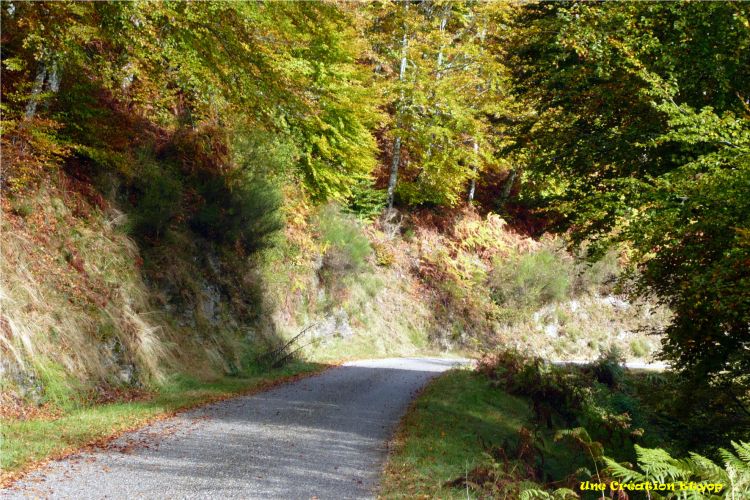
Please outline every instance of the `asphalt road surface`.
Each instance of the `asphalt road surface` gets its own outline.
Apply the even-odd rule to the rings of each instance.
[[[387,442],[415,393],[437,374],[462,362],[455,360],[424,358],[401,358],[348,363],[318,375],[251,396],[241,397],[202,407],[123,436],[105,450],[83,453],[49,465],[30,474],[9,489],[0,491],[0,498],[218,498],[341,499],[374,497],[387,451]]]

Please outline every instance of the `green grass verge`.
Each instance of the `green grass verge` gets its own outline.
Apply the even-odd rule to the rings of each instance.
[[[396,437],[394,449],[389,459],[380,494],[386,498],[412,498],[416,497],[443,498],[466,498],[466,492],[458,489],[444,488],[444,483],[466,473],[484,460],[481,451],[481,441],[499,443],[516,435],[521,426],[532,418],[525,400],[501,392],[491,386],[488,379],[470,370],[452,370],[435,379],[423,392],[409,410]]]
[[[327,365],[303,362],[294,362],[278,370],[244,377],[228,377],[212,382],[203,382],[185,377],[176,377],[158,388],[150,398],[143,400],[96,405],[66,410],[58,417],[53,419],[0,419],[0,465],[2,472],[0,479],[7,480],[24,469],[40,461],[65,455],[70,452],[115,436],[124,431],[142,426],[150,421],[177,411],[227,397],[261,389],[295,376],[314,373],[323,370]]]
[[[394,442],[381,486],[380,497],[385,498],[467,498],[466,489],[446,487],[445,483],[463,475],[480,465],[489,463],[482,446],[489,445],[501,446],[504,442],[516,443],[521,426],[533,428],[533,415],[526,400],[508,394],[493,386],[487,376],[465,369],[448,371],[434,380],[416,400],[403,420]],[[570,463],[569,451],[565,446],[553,445],[551,432],[542,436],[546,462],[544,467],[551,472]]]

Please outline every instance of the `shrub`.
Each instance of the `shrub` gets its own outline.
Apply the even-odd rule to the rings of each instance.
[[[317,217],[316,223],[320,237],[326,248],[324,256],[324,267],[336,272],[357,270],[362,267],[366,259],[371,254],[372,249],[367,238],[363,233],[359,224],[353,217],[342,214],[338,206],[331,204],[322,208]]]
[[[634,357],[643,358],[650,354],[651,350],[648,344],[642,339],[634,339],[630,344],[630,350]]]
[[[490,277],[490,286],[493,299],[501,304],[535,307],[548,303],[565,299],[570,288],[572,271],[570,262],[548,248],[533,252],[517,255],[505,260],[496,259]]]
[[[633,379],[634,388],[638,398],[657,418],[666,435],[679,436],[672,448],[681,453],[694,451],[715,456],[717,449],[733,439],[737,440],[750,441],[750,400],[746,394],[736,392],[733,387],[718,383],[706,384],[705,379],[669,371],[657,374],[653,373]]]
[[[230,162],[230,156],[226,129],[213,125],[203,124],[196,128],[190,127],[181,127],[172,138],[172,146],[175,157],[179,160],[184,171],[192,173],[203,172],[217,174],[224,173]]]
[[[211,240],[221,243],[239,243],[249,252],[256,251],[268,245],[268,238],[282,227],[282,223],[279,211],[281,204],[281,195],[278,189],[263,178],[255,177],[247,179],[236,176],[217,176],[205,177],[198,189],[204,202],[190,219],[190,227],[199,234]]]
[[[609,387],[616,387],[621,384],[624,376],[624,366],[625,358],[619,349],[613,346],[606,351],[594,362],[590,365],[590,369],[598,382],[604,384]]]
[[[630,444],[641,437],[643,430],[634,426],[643,420],[638,407],[622,386],[623,376],[622,367],[618,365],[618,354],[614,352],[606,355],[593,364],[585,366],[560,366],[549,363],[540,358],[527,357],[514,350],[506,350],[481,359],[478,369],[511,394],[527,397],[538,424],[552,429],[561,418],[565,426],[578,426],[592,429],[593,438],[606,438],[608,442],[615,442],[622,445]],[[628,450],[627,446],[622,446],[621,450]]]
[[[158,239],[164,235],[169,225],[178,213],[182,194],[182,185],[180,181],[173,177],[166,171],[153,169],[147,171],[141,180],[138,190],[140,194],[137,200],[132,218],[131,229],[137,236]]]
[[[346,211],[351,213],[362,219],[371,220],[376,218],[381,215],[386,205],[387,194],[385,190],[372,188],[367,181],[360,181],[352,186],[352,194],[346,207]]]
[[[621,266],[619,260],[619,252],[612,248],[600,258],[594,262],[580,261],[577,266],[574,286],[577,292],[581,293],[588,292],[597,292],[604,295],[612,293],[621,273]]]
[[[3,132],[0,137],[0,145],[3,151],[3,165],[2,180],[3,188],[12,193],[21,193],[30,188],[35,188],[47,172],[54,171],[70,153],[70,146],[59,132],[62,125],[54,120],[36,117],[28,120],[12,120],[4,106],[3,108],[4,117],[2,123]],[[5,77],[5,67],[3,67],[3,76]]]
[[[377,265],[385,267],[391,267],[395,262],[395,254],[392,248],[382,243],[374,243],[373,248]]]

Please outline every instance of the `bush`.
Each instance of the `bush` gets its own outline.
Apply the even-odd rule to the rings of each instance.
[[[385,267],[391,267],[395,262],[396,257],[393,249],[386,245],[382,243],[377,243],[377,242],[373,244],[373,249],[375,253],[375,258],[377,265]]]
[[[166,232],[169,225],[178,213],[182,194],[182,185],[180,181],[170,176],[168,172],[154,169],[149,171],[142,177],[141,184],[138,189],[141,193],[137,200],[131,223],[131,230],[138,236],[156,239],[160,239]]]
[[[650,354],[651,352],[650,346],[642,339],[634,339],[629,345],[632,355],[639,358],[644,358]]]
[[[548,303],[565,299],[568,295],[571,284],[572,264],[548,248],[533,252],[517,255],[505,260],[495,260],[493,269],[490,275],[490,286],[493,299],[500,304],[535,307]]]
[[[326,248],[324,256],[324,267],[335,272],[352,271],[361,268],[372,251],[369,241],[363,233],[359,224],[353,217],[342,214],[338,206],[331,204],[322,208],[318,215],[316,222],[320,237]]]
[[[267,245],[269,236],[281,229],[282,223],[279,211],[282,199],[279,190],[264,179],[257,177],[248,179],[236,177],[212,176],[203,179],[199,187],[199,193],[203,199],[203,204],[190,219],[190,227],[199,234],[211,240],[221,243],[239,243],[249,252],[257,251]]]
[[[613,346],[606,351],[594,362],[590,365],[590,369],[597,381],[611,388],[615,388],[622,383],[624,375],[624,368],[625,358],[620,350]]]
[[[750,400],[746,394],[735,392],[733,387],[720,384],[706,384],[705,379],[687,375],[683,373],[665,372],[657,374],[653,373],[634,379],[634,386],[636,394],[646,407],[650,408],[667,435],[680,437],[672,447],[682,453],[694,451],[715,457],[718,448],[733,440],[750,441]]]
[[[560,419],[565,427],[576,426],[585,427],[592,430],[592,436],[597,439],[605,438],[608,442],[622,445],[631,444],[642,437],[643,430],[634,426],[641,423],[644,418],[637,404],[625,390],[623,383],[624,372],[619,363],[619,354],[615,352],[606,353],[597,362],[582,366],[562,366],[549,363],[540,358],[527,357],[514,350],[505,350],[482,359],[477,368],[510,394],[527,397],[538,424],[552,429]],[[621,450],[629,450],[624,445]]]
[[[364,220],[371,220],[380,216],[385,208],[387,195],[386,191],[381,189],[376,189],[369,185],[368,181],[360,181],[352,186],[352,194],[349,199],[346,211],[351,213]]]
[[[616,285],[622,271],[619,259],[619,252],[612,248],[597,260],[593,262],[580,261],[577,265],[575,283],[575,288],[578,293],[595,292],[606,295],[614,292],[614,286]]]

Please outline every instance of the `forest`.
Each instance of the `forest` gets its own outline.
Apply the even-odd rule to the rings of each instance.
[[[2,0],[2,19],[2,262],[0,266],[0,401],[8,428],[39,413],[57,415],[172,384],[259,373],[258,356],[313,323],[323,325],[305,351],[311,360],[329,360],[402,353],[453,351],[480,358],[477,371],[510,396],[528,398],[538,419],[593,457],[597,473],[632,481],[657,478],[732,483],[718,498],[739,498],[750,490],[750,150],[750,2],[517,2],[424,0],[360,2],[33,2]],[[478,497],[568,498],[573,470],[549,469],[522,477],[497,465],[509,460],[488,449],[497,468],[468,471],[451,487],[473,489]],[[620,357],[654,360],[668,367],[664,373],[627,374]],[[53,452],[19,447],[2,464],[11,471]],[[594,363],[580,370],[547,362],[583,359]],[[382,494],[395,496],[408,487],[394,479]],[[590,307],[587,319],[574,319],[578,307]]]

